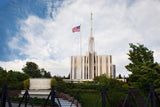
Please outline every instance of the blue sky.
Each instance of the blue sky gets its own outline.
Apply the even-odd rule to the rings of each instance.
[[[3,50],[0,53],[1,54],[0,59],[2,61],[8,61],[18,59],[16,58],[25,59],[26,57],[26,55],[19,55],[19,50],[13,50],[8,47],[8,43],[12,37],[16,35],[16,33],[19,29],[18,21],[21,19],[27,19],[28,15],[35,15],[41,18],[45,18],[46,16],[45,12],[47,11],[47,6],[46,2],[39,2],[39,0],[34,0],[34,3],[33,0],[1,0],[0,11],[0,22],[1,20],[0,32],[1,34],[0,47],[1,45],[0,50]],[[23,40],[21,41],[25,42],[27,41]]]
[[[70,71],[70,56],[80,54],[79,46],[79,42],[80,34],[82,37],[82,52],[83,56],[88,50],[88,38],[90,34],[90,16],[91,10],[93,13],[93,35],[95,38],[95,51],[100,55],[112,55],[113,59],[113,64],[116,64],[117,70],[117,74],[127,75],[128,73],[124,67],[126,65],[129,63],[127,54],[129,49],[129,43],[138,43],[143,44],[150,49],[154,51],[155,62],[160,62],[159,56],[160,54],[160,20],[160,0],[99,0],[101,1],[93,0],[26,0],[0,0],[0,45],[0,66],[8,70],[16,70],[20,71],[27,61],[32,61],[38,64],[40,68],[44,68],[48,71],[50,71],[52,75],[56,75],[67,76]],[[71,30],[74,26],[81,25],[81,33],[72,33]]]

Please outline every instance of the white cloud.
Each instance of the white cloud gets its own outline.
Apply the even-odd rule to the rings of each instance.
[[[90,12],[93,11],[93,35],[95,39],[96,50],[99,55],[102,54],[113,55],[113,63],[115,63],[117,67],[117,74],[126,72],[124,66],[128,64],[128,61],[126,53],[128,53],[129,47],[128,43],[140,43],[150,47],[147,48],[155,51],[155,57],[157,61],[160,51],[157,50],[160,44],[160,29],[160,21],[159,23],[160,15],[160,1],[156,0],[138,0],[129,5],[128,5],[126,1],[120,1],[114,2],[111,0],[103,0],[99,1],[95,0],[65,0],[62,4],[58,3],[57,11],[51,9],[50,6],[52,5],[48,5],[48,14],[53,13],[54,19],[48,18],[42,19],[37,16],[29,15],[26,20],[20,20],[20,29],[16,36],[18,38],[13,37],[9,44],[10,48],[20,50],[22,54],[27,55],[29,60],[35,59],[36,63],[42,65],[50,71],[55,71],[56,74],[63,75],[69,73],[70,69],[70,56],[75,55],[79,55],[79,36],[82,35],[82,39],[83,55],[88,49],[88,38],[90,34]],[[72,27],[81,24],[81,33],[72,33],[71,31]],[[16,68],[20,68],[20,64],[18,66],[14,60],[12,63]],[[28,41],[22,44],[24,45],[16,45],[21,43],[22,38]],[[4,63],[9,66],[11,62]],[[18,63],[22,63],[18,59]]]
[[[39,67],[39,69],[43,68],[48,71],[53,75],[63,76],[63,75],[67,76],[69,73],[70,64],[68,64],[70,60],[68,59],[70,58],[65,58],[67,59],[64,59],[59,62],[60,61],[48,60],[32,59],[21,60],[17,60],[6,62],[4,62],[0,61],[0,65],[5,69],[8,71],[11,70],[17,71],[21,71],[22,73],[22,68],[25,66],[26,62],[35,62]]]

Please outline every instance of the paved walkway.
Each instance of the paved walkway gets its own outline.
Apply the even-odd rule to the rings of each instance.
[[[18,107],[19,104],[17,103],[12,103],[12,107]],[[22,103],[20,107],[25,107],[24,103],[23,105]],[[8,103],[6,103],[6,107],[9,107]],[[32,107],[32,106],[28,104],[27,107]],[[33,106],[36,107],[42,107],[40,106]]]
[[[59,98],[60,103],[62,107],[70,107],[71,104],[72,103],[66,100],[61,99],[63,98]],[[72,107],[76,107],[76,105],[74,104],[72,104]],[[55,102],[58,104],[59,104],[56,98]]]
[[[61,99],[63,98],[59,98],[59,99],[61,106],[62,107],[70,107],[71,104],[72,103],[66,100]],[[12,107],[18,107],[19,104],[17,103],[12,103]],[[55,101],[58,105],[59,104],[56,98]],[[21,107],[25,107],[25,105],[23,104],[21,104]],[[76,105],[74,104],[72,104],[72,107],[76,107]],[[28,107],[32,107],[29,103],[27,106]],[[6,107],[9,107],[8,103],[6,103]],[[33,106],[36,107],[44,107],[42,106]]]

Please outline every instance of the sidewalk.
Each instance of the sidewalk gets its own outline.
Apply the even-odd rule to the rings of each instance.
[[[19,104],[17,103],[12,103],[12,107],[18,107]],[[19,107],[25,107],[25,104],[21,104],[21,106]],[[29,103],[27,106],[28,107],[32,107]],[[9,107],[8,103],[6,103],[6,107]],[[36,107],[43,107],[41,106],[33,106]]]

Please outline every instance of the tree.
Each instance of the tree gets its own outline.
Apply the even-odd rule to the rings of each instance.
[[[51,78],[51,76],[50,72],[47,72],[44,68],[40,69],[39,68],[37,64],[33,62],[26,62],[26,66],[25,66],[22,68],[23,72],[29,75],[30,77],[35,78],[41,78],[42,77],[47,78]]]
[[[8,70],[7,77],[7,81],[8,83],[13,82],[21,82],[29,78],[29,76],[27,74],[16,71],[14,71],[10,70],[9,72]]]
[[[20,90],[23,89],[24,85],[23,86],[23,81],[29,78],[29,74],[28,76],[27,74],[16,71],[14,71],[10,70],[9,72],[8,70],[7,77],[7,84],[9,89],[14,89],[18,90],[16,89]]]
[[[64,78],[66,79],[70,79],[70,72],[67,77]]]
[[[132,73],[137,71],[142,65],[143,64],[148,62],[153,63],[154,61],[153,55],[153,51],[152,51],[147,48],[143,46],[145,45],[138,44],[138,46],[135,45],[131,43],[129,44],[131,49],[131,51],[130,49],[128,54],[126,54],[130,57],[128,58],[131,62],[132,63],[128,63],[130,64],[125,66],[128,71],[132,72]]]
[[[120,73],[118,77],[120,79],[122,79],[122,77]]]
[[[0,69],[0,86],[1,88],[3,84],[6,84],[7,78],[6,79],[7,75],[7,71],[5,70],[3,70],[2,66]]]
[[[40,71],[40,72],[42,76],[42,77],[47,78],[51,78],[51,76],[50,72],[47,72],[43,67]]]
[[[30,77],[35,78],[40,78],[42,76],[39,69],[37,64],[33,62],[26,62],[26,66],[25,66],[22,68],[23,72],[29,75]]]
[[[139,87],[144,89],[148,89],[151,84],[155,83],[159,83],[160,79],[160,67],[158,63],[154,62],[153,51],[152,51],[147,48],[143,46],[145,45],[138,44],[138,46],[135,45],[131,43],[132,44],[129,44],[131,49],[128,54],[129,58],[128,59],[132,62],[130,63],[129,64],[125,66],[128,71],[132,72],[132,74],[130,76],[130,81],[132,82],[136,82]]]

